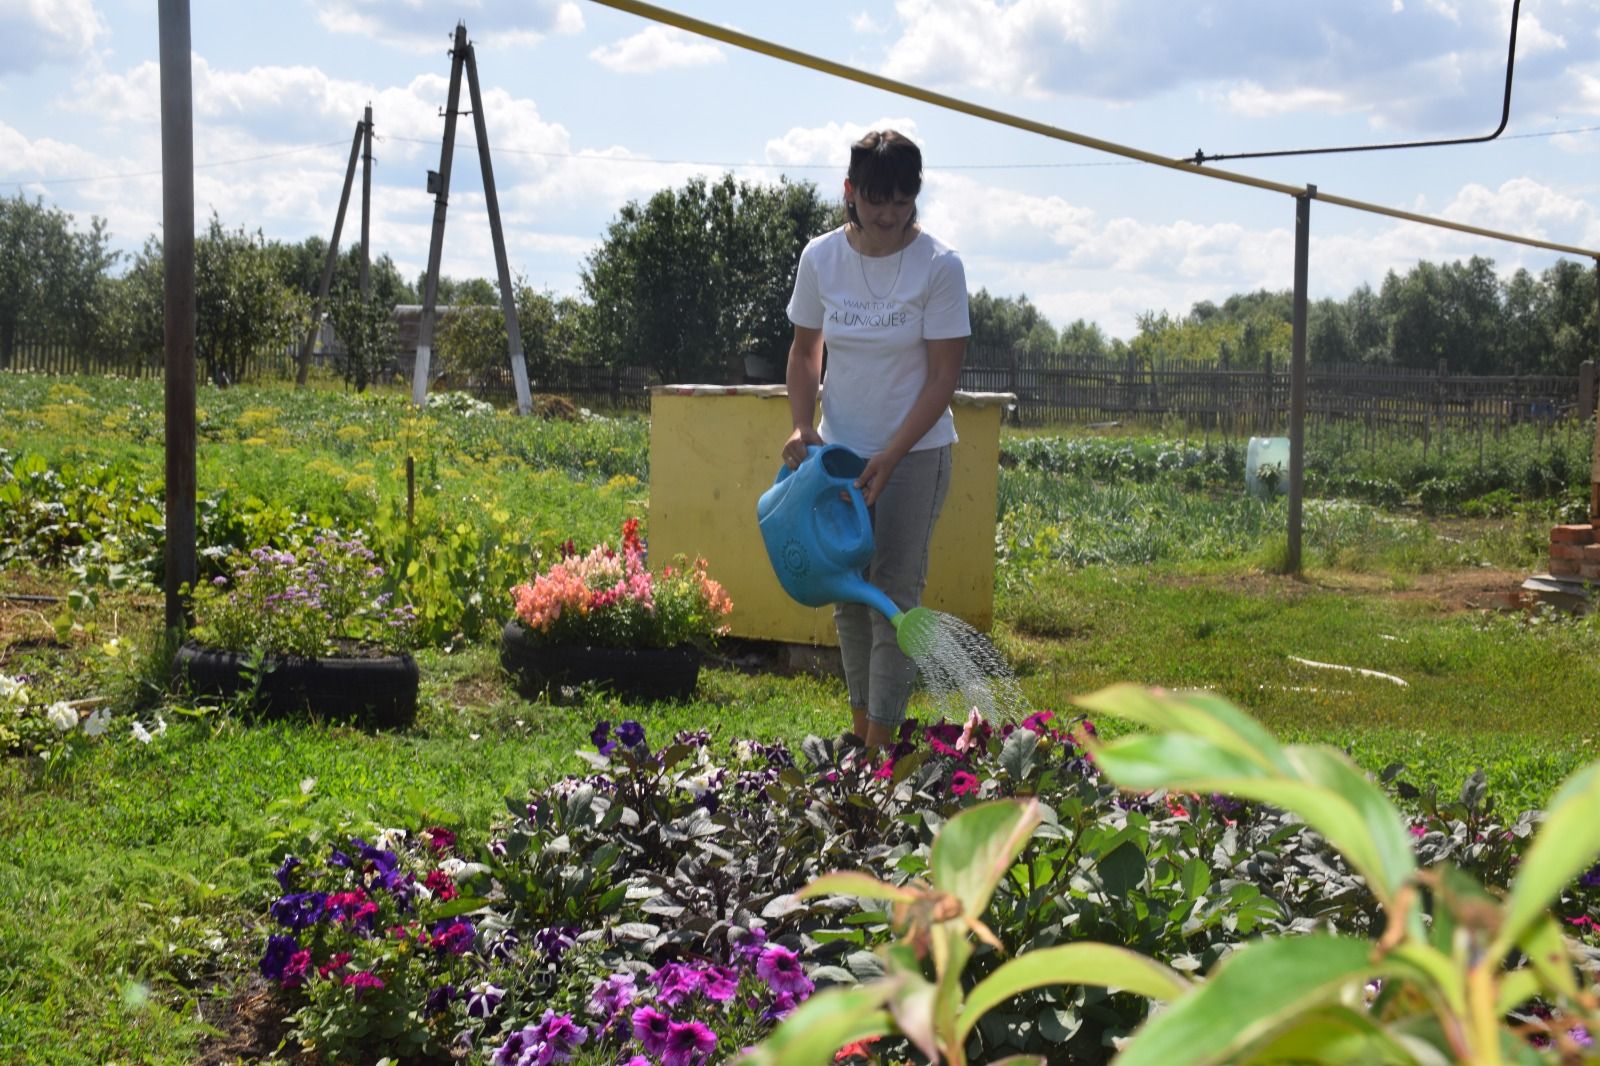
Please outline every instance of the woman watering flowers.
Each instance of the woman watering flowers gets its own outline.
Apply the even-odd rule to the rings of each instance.
[[[872,515],[875,550],[866,577],[904,611],[918,605],[925,583],[932,530],[948,490],[955,430],[949,404],[958,382],[970,330],[964,269],[958,255],[918,225],[915,204],[922,180],[921,153],[914,143],[894,130],[869,133],[853,145],[843,190],[848,223],[809,242],[801,255],[788,315],[795,329],[786,372],[793,429],[781,452],[790,468],[804,460],[808,444],[839,443],[869,459],[857,482]],[[862,604],[844,603],[834,609],[855,733],[873,747],[889,744],[905,714],[916,668],[899,648],[893,624]],[[820,391],[822,411],[820,426],[812,427]],[[826,388],[822,385],[826,346]]]

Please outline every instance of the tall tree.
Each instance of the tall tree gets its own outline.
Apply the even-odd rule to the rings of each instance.
[[[1055,351],[1059,340],[1054,327],[1025,294],[1015,297],[991,295],[985,287],[969,297],[969,313],[972,331],[969,343],[973,349],[1000,352],[1024,351],[1045,353]]]
[[[20,195],[0,199],[0,368],[10,367],[19,335],[29,334],[69,340],[84,347],[99,338],[110,292],[106,285],[106,272],[118,257],[108,249],[104,221],[92,217],[88,231],[76,229],[72,216],[37,199],[31,201]]]
[[[837,209],[821,201],[813,184],[781,182],[776,186],[751,185],[727,175],[713,185],[697,177],[680,189],[661,190],[644,203],[628,202],[609,226],[604,243],[587,259],[581,281],[591,306],[591,328],[596,354],[609,364],[647,364],[664,380],[742,380],[745,356],[777,356],[786,351],[791,330],[785,311],[796,262],[805,243],[831,225]]]

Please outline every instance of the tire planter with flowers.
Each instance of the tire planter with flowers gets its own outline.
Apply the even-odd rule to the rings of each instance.
[[[500,662],[513,677],[517,692],[532,699],[544,694],[559,695],[561,689],[593,685],[625,699],[652,700],[683,700],[693,697],[703,656],[701,649],[688,644],[665,648],[619,648],[537,641],[520,622],[513,620],[505,625],[500,642]]]
[[[658,570],[649,568],[637,518],[628,518],[622,525],[620,545],[601,543],[582,553],[568,540],[557,560],[510,590],[515,616],[503,629],[500,646],[501,661],[523,696],[564,695],[562,690],[593,685],[628,699],[684,700],[693,696],[705,648],[726,630],[722,622],[733,606],[723,587],[709,576],[706,560],[680,556]]]
[[[304,714],[328,720],[356,722],[374,728],[404,728],[415,720],[419,685],[419,669],[415,660],[407,651],[394,652],[356,642],[342,642],[338,655],[312,657],[268,655],[261,660],[262,675],[250,706],[253,712],[268,718]],[[230,698],[249,693],[255,684],[249,654],[213,648],[192,641],[180,646],[174,661],[175,674],[197,695]]]

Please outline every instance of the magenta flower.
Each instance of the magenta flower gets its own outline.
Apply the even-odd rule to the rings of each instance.
[[[814,986],[801,967],[798,957],[793,951],[776,944],[770,944],[763,950],[756,964],[756,972],[776,994],[786,994],[802,999],[810,995]]]
[[[952,775],[951,792],[959,797],[975,793],[979,790],[979,779],[972,773],[965,771],[957,771]]]
[[[656,985],[658,989],[657,999],[670,1009],[677,1007],[700,991],[702,987],[702,978],[700,972],[687,965],[676,963],[667,963],[658,969],[651,977],[651,983]]]
[[[717,1035],[701,1022],[674,1023],[670,1025],[665,1049],[662,1053],[662,1066],[699,1066],[709,1058],[717,1043]]]
[[[1042,735],[1048,732],[1048,724],[1055,714],[1051,711],[1043,710],[1026,717],[1022,723],[1022,727],[1036,733]]]
[[[380,989],[384,987],[384,982],[372,972],[364,970],[346,975],[343,979],[343,984],[354,989],[357,994],[364,990],[371,989]]]
[[[669,1017],[652,1007],[644,1006],[635,1010],[631,1016],[632,1032],[647,1054],[658,1056],[662,1055],[666,1049],[672,1023]]]
[[[711,1001],[721,1003],[730,1001],[737,993],[739,979],[737,971],[729,967],[711,966],[702,973],[700,989],[704,996]]]

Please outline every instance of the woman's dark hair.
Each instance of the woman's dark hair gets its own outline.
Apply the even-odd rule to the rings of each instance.
[[[873,202],[887,201],[899,196],[915,198],[920,191],[922,180],[922,158],[919,148],[908,138],[894,130],[871,131],[852,145],[847,175],[856,193]],[[853,203],[847,203],[846,208],[849,219],[859,227],[860,223]]]

